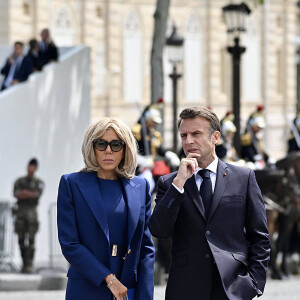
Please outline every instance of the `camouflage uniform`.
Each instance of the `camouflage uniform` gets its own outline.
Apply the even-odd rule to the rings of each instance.
[[[39,225],[37,214],[37,207],[39,199],[43,191],[44,187],[44,182],[36,177],[30,178],[27,176],[17,179],[14,185],[14,196],[17,198],[17,194],[22,190],[28,190],[33,192],[37,195],[33,198],[21,199],[17,199],[17,203],[17,204],[14,210],[15,220],[15,231],[18,235],[19,246],[23,262],[23,270],[30,268],[32,268],[32,264],[33,260],[35,247],[34,242],[35,235],[38,231]]]

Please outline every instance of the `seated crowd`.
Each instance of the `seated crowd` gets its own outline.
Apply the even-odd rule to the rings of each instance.
[[[29,49],[26,55],[24,53],[24,43],[20,41],[16,41],[14,44],[13,53],[9,56],[4,65],[1,69],[1,73],[4,77],[1,87],[1,91],[5,89],[20,82],[26,81],[30,74],[36,71],[41,71],[44,65],[50,62],[58,60],[58,50],[56,46],[50,37],[49,29],[46,28],[41,31],[41,41],[39,42],[35,39],[31,39],[29,42]]]

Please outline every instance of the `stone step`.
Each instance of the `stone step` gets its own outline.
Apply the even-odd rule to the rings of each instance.
[[[0,273],[0,291],[20,291],[41,290],[65,290],[67,281],[66,273],[54,271],[55,270],[42,270],[35,274],[9,273]]]

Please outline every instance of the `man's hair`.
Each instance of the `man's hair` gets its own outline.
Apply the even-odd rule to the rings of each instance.
[[[29,42],[30,49],[33,50],[35,49],[38,44],[38,41],[35,39],[31,39]]]
[[[22,47],[24,47],[24,43],[20,41],[16,41],[14,44],[15,46],[18,45]]]
[[[105,118],[92,124],[86,129],[82,145],[82,151],[85,167],[82,171],[86,172],[99,171],[99,166],[96,157],[95,151],[93,145],[93,141],[103,136],[105,132],[109,129],[113,129],[121,140],[125,142],[124,152],[124,156],[116,170],[117,176],[128,178],[133,178],[135,174],[135,170],[137,165],[137,144],[135,139],[131,131],[127,125],[122,121],[118,119],[109,118]]]
[[[43,28],[41,31],[41,35],[45,32],[47,32],[50,36],[50,32],[49,28]]]
[[[178,130],[180,126],[182,121],[183,120],[188,119],[192,119],[197,117],[201,117],[209,121],[211,126],[210,131],[210,136],[213,132],[218,131],[220,131],[220,122],[216,114],[210,109],[205,107],[196,106],[194,107],[186,108],[180,113],[178,123]]]
[[[30,161],[28,163],[28,167],[30,165],[38,167],[38,160],[35,158],[34,158],[30,159]]]

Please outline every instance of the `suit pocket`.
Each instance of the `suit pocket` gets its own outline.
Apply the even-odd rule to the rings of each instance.
[[[247,275],[246,273],[245,277],[246,276],[250,278],[252,282],[252,286],[253,286],[255,290],[257,286],[257,282],[255,278],[250,271],[248,267],[248,263],[247,259],[245,255],[240,253],[232,253],[234,259],[242,263],[246,268]],[[241,276],[240,274],[239,276]]]
[[[240,262],[246,266],[248,266],[248,262],[246,256],[244,254],[240,253],[232,253],[233,258],[238,261]]]
[[[238,194],[236,195],[228,196],[224,196],[221,198],[221,202],[226,203],[231,203],[242,202],[243,200],[243,196],[242,194]]]

